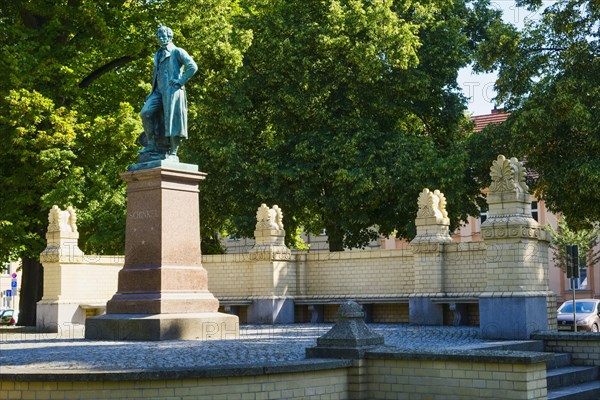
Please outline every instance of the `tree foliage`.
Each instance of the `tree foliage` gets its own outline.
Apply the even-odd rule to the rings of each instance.
[[[251,32],[252,41],[244,55],[242,65],[218,91],[205,93],[200,108],[198,137],[191,139],[187,151],[210,176],[204,190],[205,206],[203,216],[210,212],[216,226],[233,226],[241,236],[252,236],[256,206],[262,203],[277,204],[286,212],[286,232],[296,232],[299,225],[314,233],[326,227],[332,250],[365,245],[377,235],[375,227],[383,234],[394,232],[406,237],[413,235],[418,193],[425,187],[439,188],[447,195],[453,224],[477,211],[474,204],[480,189],[468,167],[469,158],[464,147],[468,127],[464,116],[465,102],[456,84],[457,70],[470,62],[477,44],[486,38],[491,24],[499,21],[499,14],[489,10],[487,1],[469,5],[461,1],[402,2],[398,1],[281,1],[240,1],[241,11],[234,22],[243,32]]]
[[[525,159],[527,168],[533,172],[533,188],[536,195],[544,200],[551,211],[562,213],[568,217],[569,223],[574,229],[589,227],[593,222],[600,220],[600,209],[596,206],[600,200],[597,188],[600,183],[600,109],[600,35],[599,30],[600,2],[592,0],[567,0],[555,2],[544,9],[539,20],[530,22],[523,31],[505,28],[495,30],[495,40],[503,46],[481,46],[478,67],[482,70],[498,70],[499,76],[496,86],[499,102],[504,102],[511,114],[506,124],[488,131],[475,140],[474,149],[481,149],[480,145],[486,143],[492,152],[505,151],[511,155]],[[536,10],[542,5],[542,1],[524,0],[518,4]]]
[[[556,265],[566,271],[568,257],[566,249],[568,245],[577,245],[579,250],[579,264],[583,266],[590,265],[595,265],[599,258],[600,254],[593,249],[598,243],[600,239],[600,230],[597,226],[590,229],[581,229],[577,231],[570,228],[567,222],[566,218],[560,218],[557,229],[555,229],[549,224],[545,226],[545,230],[551,235],[551,246],[553,250],[553,258]]]

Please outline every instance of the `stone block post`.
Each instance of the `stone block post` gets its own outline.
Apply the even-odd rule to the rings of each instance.
[[[481,227],[482,236],[487,248],[487,256],[486,267],[487,283],[485,291],[480,295],[480,328],[483,337],[491,339],[529,339],[531,332],[548,329],[548,297],[552,295],[548,288],[547,264],[548,244],[547,234],[531,215],[531,199],[525,180],[525,168],[516,158],[507,159],[501,155],[493,162],[491,169],[492,184],[489,189],[488,199],[489,209],[488,217]]]
[[[452,242],[449,232],[449,220],[445,206],[446,202],[445,197],[438,189],[431,193],[428,189],[424,189],[419,196],[418,203],[419,208],[416,221],[417,236],[410,242],[414,259],[414,293],[409,300],[409,323],[417,325],[443,325],[443,312],[442,305],[433,303],[432,298],[443,296],[445,291],[444,284],[444,248],[447,244]]]
[[[360,305],[352,301],[347,301],[338,308],[336,324],[326,333],[317,339],[317,346],[306,349],[306,358],[339,358],[352,360],[352,365],[348,370],[348,398],[352,400],[364,400],[369,399],[369,388],[368,365],[364,357],[367,352],[385,345],[384,337],[370,329],[365,322],[365,312]]]
[[[283,214],[280,208],[276,205],[270,208],[263,204],[257,210],[257,222],[255,232],[255,244],[249,252],[249,257],[253,264],[253,288],[252,292],[253,302],[248,309],[248,322],[269,324],[280,323],[294,323],[294,304],[293,300],[297,286],[296,271],[291,260],[291,251],[285,244],[285,231],[283,227]]]
[[[83,253],[78,246],[79,235],[76,224],[76,213],[70,205],[66,210],[62,210],[55,204],[50,210],[48,216],[48,227],[46,235],[47,246],[39,256],[44,270],[44,296],[36,305],[36,326],[39,331],[52,332],[58,332],[65,322],[77,321],[86,319],[84,312],[76,302],[65,302],[62,291],[61,273],[65,266],[82,262]]]
[[[78,241],[79,235],[76,222],[77,218],[75,210],[70,206],[65,210],[61,210],[58,206],[54,205],[50,210],[48,219],[49,223],[46,236],[47,246],[40,256],[44,271],[44,296],[36,305],[36,327],[38,331],[47,332],[55,332],[66,335],[77,326],[83,326],[86,318],[86,310],[99,312],[105,307],[106,301],[116,291],[117,275],[122,266],[122,258],[117,256],[87,256],[78,248]]]

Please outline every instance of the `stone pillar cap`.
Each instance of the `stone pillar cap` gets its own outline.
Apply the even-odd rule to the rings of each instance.
[[[335,325],[325,334],[317,339],[317,346],[312,348],[307,349],[307,357],[340,358],[349,358],[353,359],[363,357],[365,351],[375,346],[379,346],[384,344],[384,339],[382,335],[373,332],[365,323],[363,319],[365,314],[361,306],[354,301],[349,301],[342,304],[339,309],[337,315],[338,319]]]

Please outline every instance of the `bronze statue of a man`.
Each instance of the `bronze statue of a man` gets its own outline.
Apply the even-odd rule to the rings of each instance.
[[[176,47],[172,42],[173,32],[170,28],[160,25],[157,31],[157,37],[160,47],[154,57],[154,70],[152,82],[152,90],[145,103],[140,113],[143,125],[145,137],[144,149],[140,150],[138,162],[165,159],[178,161],[177,152],[181,138],[186,139],[188,135],[187,126],[187,99],[184,85],[199,69],[192,58],[184,49]]]

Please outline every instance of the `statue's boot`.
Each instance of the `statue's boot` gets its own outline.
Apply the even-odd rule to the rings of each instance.
[[[176,136],[171,136],[170,139],[170,148],[167,154],[167,158],[169,159],[178,161],[177,152],[177,151],[179,147],[181,138]]]
[[[148,135],[146,136],[147,140],[147,144],[143,149],[138,151],[138,153],[158,152],[156,151],[158,151],[155,140],[154,135]]]

